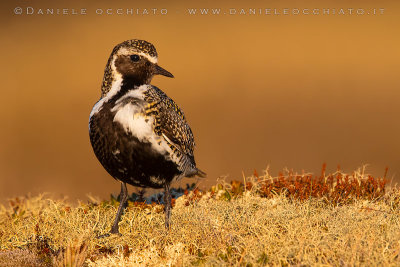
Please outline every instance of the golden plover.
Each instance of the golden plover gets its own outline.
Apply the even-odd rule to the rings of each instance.
[[[165,226],[169,228],[171,209],[171,202],[170,185],[172,181],[185,177],[199,176],[203,178],[206,174],[197,168],[194,157],[194,137],[182,111],[173,100],[158,88],[150,84],[154,75],[162,75],[173,78],[172,74],[159,66],[156,49],[152,44],[146,41],[133,39],[123,42],[115,46],[108,60],[105,70],[101,90],[101,98],[94,106],[91,112],[89,122],[89,130],[90,140],[95,154],[102,165],[112,177],[121,182],[120,204],[110,233],[119,233],[118,224],[128,196],[126,184],[146,188],[165,188]]]

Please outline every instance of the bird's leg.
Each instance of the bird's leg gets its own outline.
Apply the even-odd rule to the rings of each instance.
[[[115,218],[114,223],[111,229],[110,233],[115,234],[120,234],[119,232],[119,228],[118,224],[120,220],[122,214],[125,207],[126,202],[128,197],[128,193],[126,183],[121,182],[121,183],[120,202],[117,213]]]
[[[166,183],[164,186],[165,191],[164,195],[165,209],[165,226],[168,230],[170,225],[171,205],[171,196],[170,191],[169,184]]]

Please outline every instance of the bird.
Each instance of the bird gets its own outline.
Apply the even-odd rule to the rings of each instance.
[[[195,143],[193,134],[183,112],[175,102],[160,89],[150,84],[154,75],[159,75],[174,78],[171,73],[158,65],[158,54],[153,44],[144,40],[132,39],[118,44],[114,47],[108,59],[104,72],[101,88],[101,97],[94,105],[89,118],[89,137],[95,156],[107,172],[115,179],[121,183],[120,202],[110,234],[120,234],[118,225],[128,197],[127,184],[137,187],[146,188],[164,189],[164,197],[165,227],[170,228],[171,203],[170,184],[184,177],[206,177],[205,173],[196,167],[194,152]]]

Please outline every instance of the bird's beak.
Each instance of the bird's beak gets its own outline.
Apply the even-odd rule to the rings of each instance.
[[[155,70],[154,74],[157,75],[162,75],[167,77],[174,78],[174,76],[169,72],[158,65],[155,65]]]

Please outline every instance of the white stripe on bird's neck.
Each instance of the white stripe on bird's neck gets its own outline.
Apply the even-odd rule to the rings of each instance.
[[[114,76],[110,90],[106,93],[106,95],[99,100],[94,106],[90,114],[90,117],[93,117],[92,116],[100,111],[104,103],[108,102],[112,97],[118,93],[121,89],[122,84],[123,80],[122,75],[114,71]]]

